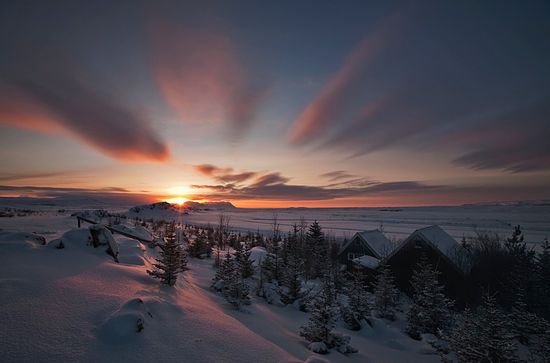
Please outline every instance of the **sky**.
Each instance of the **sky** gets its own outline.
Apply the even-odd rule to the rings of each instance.
[[[447,205],[501,201],[550,199],[550,3],[546,1],[195,1],[6,1],[0,7],[0,196],[53,198],[79,195],[133,198],[137,201],[230,201],[239,207],[335,207]]]

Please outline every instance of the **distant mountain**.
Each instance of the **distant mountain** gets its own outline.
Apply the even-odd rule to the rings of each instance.
[[[157,203],[141,205],[130,208],[127,214],[128,218],[135,218],[161,220],[173,220],[179,217],[183,214],[187,214],[194,211],[224,211],[236,209],[236,208],[231,202],[212,202],[202,203],[189,201],[180,206],[166,202],[157,202]]]
[[[191,201],[188,201],[183,204],[184,208],[191,210],[229,210],[238,209],[230,202],[225,201],[217,202],[209,202],[203,203]]]
[[[462,206],[550,206],[550,200],[519,200],[514,201],[503,201],[485,202],[469,204],[465,204]]]
[[[159,220],[169,220],[177,218],[183,211],[175,205],[171,204],[167,202],[160,202],[156,203],[136,206],[129,209],[127,216],[130,218],[152,219]]]

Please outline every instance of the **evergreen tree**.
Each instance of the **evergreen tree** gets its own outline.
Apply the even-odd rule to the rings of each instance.
[[[221,291],[223,287],[225,279],[234,267],[234,262],[232,257],[229,252],[226,252],[224,259],[218,268],[214,277],[211,284],[211,287],[219,291]]]
[[[244,280],[240,269],[235,259],[230,258],[225,269],[225,275],[223,278],[223,285],[222,292],[225,299],[237,309],[240,309],[242,305],[248,305],[251,303],[249,295],[249,288]]]
[[[274,279],[277,283],[281,283],[283,279],[283,269],[282,262],[278,254],[279,250],[275,250],[275,252],[267,253],[263,262],[263,270],[268,282],[272,283]]]
[[[287,238],[286,248],[286,263],[283,264],[283,284],[286,288],[286,290],[283,294],[282,298],[284,303],[289,304],[297,300],[301,294],[302,284],[301,277],[303,273],[303,262],[299,255],[297,236],[297,229],[295,225],[294,229],[294,233]]]
[[[166,284],[170,286],[174,286],[177,280],[178,274],[186,269],[185,261],[185,253],[181,245],[176,242],[175,227],[172,226],[167,228],[165,240],[164,244],[158,245],[161,249],[160,253],[160,258],[156,259],[157,263],[153,264],[154,268],[153,270],[147,270],[147,273],[152,276],[161,280],[161,283]]]
[[[344,353],[356,352],[356,350],[349,346],[349,337],[334,332],[334,328],[338,317],[338,312],[335,301],[334,288],[329,280],[325,280],[322,290],[312,302],[310,309],[311,313],[308,322],[300,328],[300,335],[310,342],[310,349],[320,353],[328,353],[328,349],[335,348]],[[319,349],[318,343],[323,344],[323,348]]]
[[[524,239],[520,226],[515,226],[511,237],[507,238],[504,244],[509,262],[508,268],[509,270],[509,275],[505,277],[504,291],[502,295],[504,305],[509,308],[517,304],[519,300],[528,305],[534,304],[534,290],[536,271],[536,267],[534,262],[535,258],[534,251],[528,251]]]
[[[305,267],[308,278],[312,278],[323,277],[328,272],[329,260],[329,249],[328,242],[325,237],[320,225],[316,220],[309,226],[306,238],[306,252]]]
[[[398,291],[394,284],[394,280],[391,269],[388,265],[384,264],[379,266],[379,274],[377,275],[374,293],[375,297],[374,301],[378,316],[390,320],[394,320],[398,301]]]
[[[254,267],[254,262],[251,258],[251,247],[250,243],[246,242],[243,247],[241,256],[240,260],[237,260],[243,278],[248,278],[254,275],[255,270]]]
[[[302,336],[309,342],[324,342],[330,349],[330,343],[332,340],[332,332],[335,326],[337,318],[337,313],[333,295],[330,291],[330,287],[325,286],[320,293],[312,302],[310,309],[311,312],[309,320],[306,325],[301,327],[300,334]]]
[[[197,234],[193,242],[193,243],[188,246],[188,254],[193,257],[197,258],[201,258],[203,255],[207,253],[207,242],[205,236],[201,233],[197,233]]]
[[[353,316],[353,319],[359,322],[365,319],[370,324],[371,309],[369,301],[368,289],[368,285],[364,275],[357,273],[350,274],[346,290],[348,298],[349,307]]]
[[[516,362],[517,360],[515,353],[516,349],[513,341],[513,337],[509,332],[509,328],[506,315],[497,307],[494,297],[486,293],[483,298],[483,303],[477,310],[475,314],[467,308],[462,317],[457,325],[451,332],[449,339],[451,349],[456,355],[460,362],[484,362],[488,363],[499,362]]]
[[[550,320],[550,244],[547,237],[543,243],[541,252],[539,252],[536,262],[535,284],[536,288],[535,306],[536,312],[547,320]]]
[[[524,298],[519,293],[517,299],[512,308],[510,314],[511,329],[518,341],[524,345],[528,345],[530,340],[530,336],[539,333],[539,320],[542,320],[537,315],[528,311]]]
[[[407,316],[408,325],[406,331],[413,339],[420,339],[420,334],[429,333],[439,336],[442,330],[450,326],[452,317],[451,310],[453,302],[444,295],[444,287],[439,283],[438,279],[440,272],[436,270],[428,263],[424,259],[418,265],[412,276],[413,295],[412,304]]]

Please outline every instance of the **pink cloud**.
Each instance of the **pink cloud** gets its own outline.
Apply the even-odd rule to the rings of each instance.
[[[337,123],[341,114],[345,111],[357,88],[363,82],[363,75],[366,71],[368,66],[387,44],[395,29],[396,17],[393,17],[375,32],[365,37],[352,51],[347,57],[339,70],[322,89],[318,95],[303,111],[294,122],[288,134],[289,141],[294,144],[310,141],[329,127],[331,123]]]
[[[0,77],[0,123],[14,127],[33,130],[44,133],[53,133],[75,138],[95,149],[115,159],[135,161],[166,161],[170,156],[170,151],[162,139],[153,128],[149,121],[122,105],[115,99],[106,97],[98,92],[95,87],[81,76],[85,71],[73,63],[69,63],[61,54],[51,54],[52,59],[39,63],[26,63],[24,58],[11,72]]]
[[[218,32],[188,30],[184,31],[168,24],[157,21],[152,26],[154,76],[164,100],[178,115],[184,122],[205,122],[217,125],[227,123],[231,132],[236,135],[247,129],[253,120],[260,104],[267,94],[265,87],[254,85],[241,61],[236,47],[228,35]]]

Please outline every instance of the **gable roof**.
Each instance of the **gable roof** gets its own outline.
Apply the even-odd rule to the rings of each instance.
[[[341,253],[357,238],[371,250],[375,254],[377,258],[383,258],[393,250],[391,241],[378,229],[369,230],[358,232],[348,241],[341,247],[340,252]]]
[[[387,258],[388,260],[412,240],[420,239],[440,253],[447,259],[458,269],[464,273],[469,272],[469,265],[463,257],[467,254],[464,249],[456,240],[440,227],[436,225],[431,226],[422,228],[416,230],[402,242],[400,246],[393,251]]]

